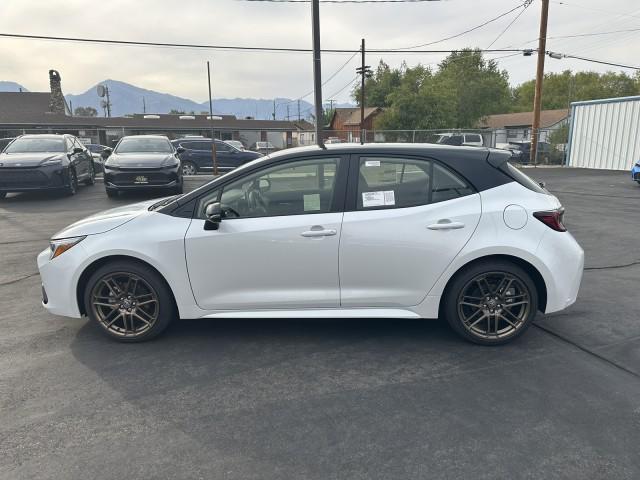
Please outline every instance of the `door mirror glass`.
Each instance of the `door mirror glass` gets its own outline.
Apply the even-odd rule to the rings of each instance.
[[[112,148],[108,147],[106,149],[105,147],[103,151],[102,152],[102,156],[105,158],[109,157],[112,153]]]
[[[179,154],[181,154],[185,152],[187,150],[184,147],[180,146],[179,145],[176,149],[176,153]]]
[[[74,147],[72,151],[73,151],[73,154],[78,154],[83,152],[84,150],[80,147]]]
[[[205,210],[206,221],[205,222],[205,230],[217,230],[222,219],[222,211],[221,204],[218,202],[208,204]]]

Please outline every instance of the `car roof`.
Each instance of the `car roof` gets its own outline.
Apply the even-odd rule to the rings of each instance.
[[[73,136],[69,134],[24,134],[17,138],[63,138],[69,136]]]
[[[151,138],[164,139],[168,140],[168,137],[165,135],[128,135],[123,137],[122,136],[121,140],[127,138],[125,139],[132,138]]]

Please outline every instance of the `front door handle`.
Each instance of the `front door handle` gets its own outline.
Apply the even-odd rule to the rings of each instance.
[[[311,227],[311,229],[307,231],[302,232],[300,236],[311,238],[330,236],[333,236],[337,234],[337,231],[334,229],[324,229],[324,227],[316,225],[316,226]]]
[[[427,228],[431,230],[448,230],[461,229],[465,227],[465,224],[461,222],[453,222],[448,219],[443,219],[434,224],[428,225]]]

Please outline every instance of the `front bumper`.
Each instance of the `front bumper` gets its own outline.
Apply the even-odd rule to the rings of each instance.
[[[119,170],[105,169],[104,174],[104,183],[107,188],[121,189],[160,188],[164,188],[181,185],[182,179],[181,170],[179,166],[174,168],[156,169],[121,169]]]
[[[43,306],[53,314],[77,318],[81,317],[76,296],[76,288],[78,284],[80,268],[88,255],[83,245],[83,241],[56,258],[50,259],[51,252],[49,248],[42,251],[37,258],[37,262],[42,284]]]
[[[23,192],[54,189],[60,189],[69,185],[69,181],[68,168],[61,165],[46,166],[23,168],[18,168],[6,167],[0,168],[0,191],[5,192]]]
[[[638,182],[640,182],[640,166],[637,166],[637,165],[633,167],[631,171],[632,179]]]

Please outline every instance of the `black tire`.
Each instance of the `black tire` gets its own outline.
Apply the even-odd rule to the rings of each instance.
[[[96,173],[95,168],[93,161],[91,161],[90,166],[90,174],[89,178],[84,181],[84,185],[90,186],[95,184],[95,177]]]
[[[150,340],[163,332],[178,313],[173,296],[167,283],[157,272],[147,265],[133,261],[118,260],[103,265],[91,275],[86,285],[83,297],[86,312],[89,317],[107,336],[121,342],[132,343]],[[133,288],[133,302],[138,301],[139,305],[134,304],[131,311],[131,303],[122,304],[132,295],[124,296],[131,293],[134,278],[136,279]],[[155,303],[148,301],[155,295]],[[127,277],[133,279],[127,284]],[[108,296],[102,296],[106,292],[110,292]],[[148,322],[145,318],[154,320]],[[136,290],[140,296],[135,295]]]
[[[68,174],[69,180],[69,185],[65,188],[65,192],[68,196],[72,196],[76,194],[78,189],[78,181],[76,173],[74,169],[73,168],[69,168]]]
[[[482,345],[500,345],[510,342],[524,333],[533,321],[537,313],[538,303],[538,294],[535,284],[528,273],[518,266],[506,260],[497,260],[477,263],[459,272],[448,286],[444,298],[443,313],[454,331],[467,340]],[[506,282],[512,279],[510,284],[501,284],[500,275],[504,276]],[[500,292],[500,285],[508,287]],[[485,287],[478,284],[478,278]],[[485,326],[487,331],[483,333]]]
[[[119,194],[119,191],[115,189],[107,188],[106,189],[106,193],[109,198],[117,198]]]
[[[185,175],[194,175],[198,173],[198,169],[196,164],[190,161],[182,161],[181,164],[182,174]]]

